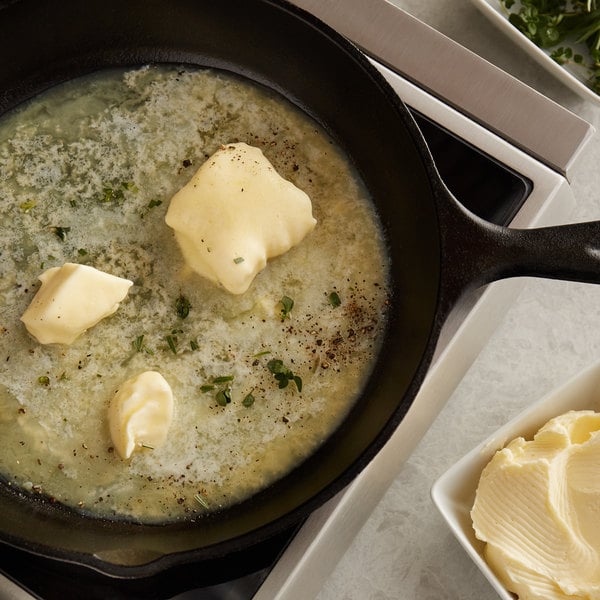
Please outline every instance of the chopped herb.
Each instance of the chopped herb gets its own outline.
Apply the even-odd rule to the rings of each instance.
[[[209,505],[206,499],[199,493],[194,495],[194,500],[197,502],[206,509],[208,510],[209,509]]]
[[[148,209],[149,207],[150,209],[161,205],[162,204],[162,200],[151,200],[148,205]]]
[[[231,402],[231,390],[227,388],[226,389],[220,390],[216,395],[216,400],[218,405],[221,406],[225,406]]]
[[[189,314],[191,308],[191,304],[189,300],[183,295],[179,295],[175,303],[176,310],[177,314],[181,319],[185,319]]]
[[[283,361],[279,359],[272,359],[267,363],[267,367],[274,377],[278,382],[278,387],[282,389],[287,387],[290,381],[294,381],[299,393],[302,391],[302,379],[298,376],[294,375],[292,371],[288,367],[284,365]]]
[[[134,340],[133,345],[135,349],[137,352],[141,352],[143,348],[143,345],[144,335],[140,335]]]
[[[69,202],[70,206],[74,208],[78,207],[77,206],[77,204],[76,200],[72,199]]]
[[[206,393],[206,392],[213,391],[215,388],[215,386],[211,384],[205,384],[200,387],[201,392]]]
[[[294,300],[289,297],[284,295],[281,299],[280,302],[282,306],[281,315],[282,321],[289,317],[294,305]]]
[[[78,250],[78,255],[81,256],[86,256],[88,253],[86,249],[81,248],[79,249]]]
[[[190,343],[190,347],[192,351],[195,351],[199,349],[199,346],[197,341],[195,340],[191,340]]]
[[[234,377],[235,376],[229,375],[225,376],[219,376],[212,379],[213,384],[220,384],[229,382],[233,381]]]
[[[137,188],[133,182],[121,182],[119,186],[115,188],[111,187],[103,187],[103,195],[100,201],[103,203],[108,203],[114,201],[121,201],[125,199],[124,191],[128,191],[137,192]]]
[[[246,407],[249,407],[253,405],[255,401],[255,397],[250,393],[246,395],[242,401],[242,405]]]
[[[243,263],[245,259],[242,257],[237,257],[233,259],[233,261],[235,264],[239,264]]]
[[[328,299],[330,304],[333,308],[337,308],[341,305],[341,301],[339,295],[334,291],[329,294]]]
[[[595,93],[600,93],[600,7],[596,0],[526,0],[522,0],[515,6],[515,0],[500,0],[500,4],[505,8],[509,22],[539,47],[548,49],[550,57],[562,65],[569,63],[577,65],[586,79],[587,84]],[[583,48],[584,54],[575,53],[571,47]]]
[[[20,204],[19,207],[24,213],[27,213],[37,205],[37,201],[33,199],[27,201]]]
[[[257,358],[262,356],[271,354],[272,353],[270,350],[266,350],[264,351],[263,351],[253,355],[253,358]]]
[[[61,241],[65,241],[67,233],[70,231],[70,227],[52,226],[51,230]]]
[[[167,343],[171,351],[175,354],[177,354],[176,342],[176,338],[170,335],[169,334],[166,338]]]
[[[50,382],[50,380],[48,376],[40,376],[38,379],[38,383],[43,386],[49,386]]]
[[[144,344],[144,336],[143,334],[136,337],[136,338],[132,343],[133,348],[137,352],[141,352],[143,351],[150,355],[155,353]]]

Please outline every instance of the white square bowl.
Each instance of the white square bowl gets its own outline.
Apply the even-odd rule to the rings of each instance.
[[[434,503],[449,526],[454,535],[503,600],[514,600],[515,596],[508,591],[491,570],[483,557],[484,544],[475,537],[470,514],[475,498],[475,494],[481,473],[496,452],[513,439],[520,436],[530,439],[548,420],[571,410],[581,410],[588,409],[600,412],[600,362],[597,362],[577,375],[561,387],[541,399],[498,430],[494,434],[471,451],[441,476],[432,487],[431,494]]]
[[[540,48],[510,23],[501,5],[499,0],[470,0],[474,5],[499,29],[549,72],[561,81],[581,97],[600,105],[600,96],[586,85],[584,76],[579,70],[571,68],[567,65],[560,65],[551,58],[548,50]]]

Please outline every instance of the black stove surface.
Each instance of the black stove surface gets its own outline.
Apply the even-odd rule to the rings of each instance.
[[[134,580],[116,580],[79,566],[34,556],[7,546],[0,544],[0,571],[40,600],[67,600],[73,598],[84,598],[88,600],[194,600],[245,600],[253,597],[301,525],[299,525],[243,553],[207,563],[180,566],[148,579]],[[460,202],[477,215],[499,225],[509,224],[532,190],[532,182],[454,135],[422,115],[413,111],[414,116],[427,141],[440,175],[450,190]]]

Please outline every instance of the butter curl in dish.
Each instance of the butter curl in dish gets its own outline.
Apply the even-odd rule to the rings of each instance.
[[[568,412],[550,420],[537,432],[531,441],[519,436],[495,454],[482,473],[471,514],[477,538],[485,542],[485,558],[502,582],[521,599],[540,600],[600,597],[600,520],[597,515],[600,502],[600,414],[590,410]]]
[[[166,222],[175,232],[175,236],[187,265],[198,274],[220,285],[233,294],[242,294],[247,291],[256,276],[266,265],[269,259],[283,254],[302,241],[317,223],[312,214],[312,203],[307,194],[292,183],[280,176],[261,150],[243,143],[224,145],[203,163],[187,185],[172,197],[166,216]]]

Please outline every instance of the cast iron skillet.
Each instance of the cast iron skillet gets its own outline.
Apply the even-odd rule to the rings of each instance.
[[[499,278],[524,274],[587,281],[600,280],[600,265],[592,244],[600,230],[598,223],[533,231],[511,231],[488,224],[467,213],[451,196],[440,181],[424,143],[408,111],[375,69],[351,44],[311,16],[277,0],[90,0],[18,0],[4,4],[0,12],[0,113],[53,84],[104,67],[166,62],[198,64],[232,71],[278,91],[315,118],[336,138],[352,159],[366,183],[381,218],[392,262],[393,309],[380,357],[355,409],[317,453],[284,479],[240,505],[196,522],[155,526],[94,519],[0,486],[0,540],[47,556],[83,564],[110,575],[124,577],[149,576],[177,564],[223,557],[272,536],[304,517],[348,483],[379,450],[408,410],[424,377],[442,324],[458,298],[473,288]]]

